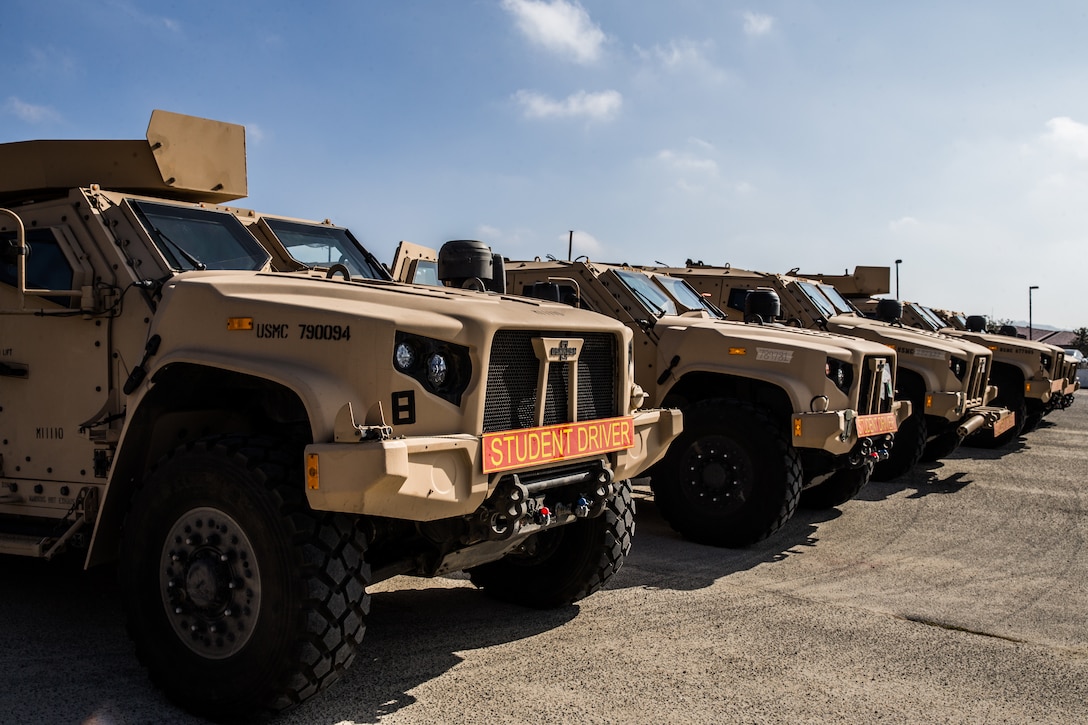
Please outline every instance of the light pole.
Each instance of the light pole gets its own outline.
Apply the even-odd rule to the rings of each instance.
[[[896,299],[899,300],[900,299],[899,288],[899,266],[903,260],[899,259],[895,259],[895,268],[896,290]]]
[[[1032,308],[1032,291],[1040,288],[1036,285],[1033,285],[1029,287],[1029,340],[1033,340],[1033,331]]]

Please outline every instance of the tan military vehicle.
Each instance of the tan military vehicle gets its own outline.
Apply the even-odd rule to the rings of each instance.
[[[970,316],[965,319],[966,329],[960,330],[949,325],[935,310],[915,302],[904,302],[897,311],[884,304],[885,315],[900,312],[903,323],[921,329],[941,332],[961,337],[985,346],[992,351],[994,358],[990,379],[999,388],[994,402],[1013,411],[1015,423],[1009,430],[998,436],[976,435],[970,439],[970,443],[984,447],[1000,446],[1035,428],[1043,417],[1054,410],[1063,409],[1071,404],[1076,387],[1075,374],[1073,383],[1068,380],[1063,351],[1051,345],[1017,338],[1013,327],[1012,333],[994,334],[985,332],[986,320],[980,316]],[[878,314],[879,301],[871,298],[852,300],[862,312]]]
[[[714,545],[743,546],[772,534],[790,518],[800,499],[806,507],[832,507],[852,498],[869,479],[873,462],[887,455],[894,431],[910,409],[893,401],[895,353],[886,347],[851,338],[768,325],[730,323],[679,279],[645,273],[632,267],[583,261],[501,262],[508,293],[563,301],[619,319],[634,332],[636,379],[654,404],[684,409],[684,431],[652,474],[652,490],[659,510],[675,529],[693,540]],[[409,245],[401,249],[392,267],[415,278],[448,277],[434,271],[420,249]],[[438,257],[465,248],[445,245]]]
[[[128,629],[153,680],[184,708],[216,718],[248,717],[292,706],[331,684],[352,660],[366,624],[368,584],[400,573],[428,577],[466,569],[473,582],[496,597],[537,607],[560,606],[596,591],[619,569],[631,545],[633,507],[629,480],[659,459],[682,425],[677,411],[637,410],[645,398],[630,374],[631,332],[614,321],[563,305],[397,283],[344,227],[264,215],[222,204],[247,194],[243,127],[156,111],[144,141],[35,141],[0,145],[0,339],[0,554],[47,558],[84,548],[87,566],[116,562],[128,609]]]
[[[1064,379],[1061,408],[1069,407],[1074,401],[1076,392],[1083,386],[1077,369],[1084,369],[1083,358],[1078,360],[1075,355],[1070,354],[1071,350],[1058,347],[1049,343],[1041,343],[1052,349],[1052,359],[1051,374]],[[968,330],[968,319],[971,318],[971,325],[975,330],[992,332],[990,325],[984,316],[968,316],[963,313],[935,308],[929,308],[951,329],[963,331]],[[1008,336],[1019,336],[1014,334],[1015,328],[1006,328],[996,332]],[[1063,359],[1060,365],[1057,355],[1060,351]]]
[[[798,327],[825,330],[867,339],[893,348],[898,352],[897,399],[912,402],[912,416],[899,427],[890,458],[875,465],[874,479],[889,480],[904,474],[920,460],[931,461],[948,456],[968,435],[983,429],[1002,431],[1013,423],[1008,410],[988,404],[998,392],[987,382],[993,354],[986,348],[963,340],[871,319],[861,316],[831,285],[794,276],[690,263],[687,267],[658,269],[685,279],[733,319],[743,318],[746,298],[755,290],[770,289],[777,292],[781,300],[783,320]]]
[[[995,436],[990,431],[978,433],[968,438],[972,445],[994,447],[1003,445],[1035,427],[1045,414],[1071,405],[1077,387],[1075,371],[1070,375],[1064,360],[1064,351],[1056,346],[1016,338],[1016,327],[1009,326],[999,334],[987,334],[985,317],[969,316],[946,311],[941,312],[918,303],[881,300],[875,297],[890,293],[890,267],[858,266],[851,275],[805,275],[832,285],[864,314],[891,322],[898,321],[915,328],[956,336],[987,347],[994,357],[989,379],[999,390],[992,403],[1012,410],[1014,422],[1005,432]]]

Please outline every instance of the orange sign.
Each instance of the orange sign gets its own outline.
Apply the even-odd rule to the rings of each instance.
[[[1015,414],[1010,414],[996,421],[993,426],[993,435],[996,437],[1000,435],[1013,427],[1015,423]]]
[[[485,434],[483,438],[483,473],[489,473],[514,469],[630,448],[634,442],[634,425],[633,416],[620,417]]]
[[[896,417],[894,413],[886,413],[884,414],[879,414],[860,416],[856,418],[856,427],[858,436],[863,437],[897,432],[897,426]]]

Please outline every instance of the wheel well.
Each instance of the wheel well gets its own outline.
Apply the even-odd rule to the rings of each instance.
[[[778,386],[764,381],[713,373],[691,373],[686,375],[673,386],[665,396],[662,405],[666,407],[685,407],[698,401],[713,398],[730,398],[748,402],[762,409],[779,425],[787,426],[794,411],[788,394]]]
[[[88,556],[88,566],[116,558],[119,540],[116,535],[138,483],[153,464],[170,451],[187,442],[220,434],[255,434],[272,436],[300,449],[312,440],[305,406],[295,392],[275,382],[239,373],[192,364],[175,364],[158,371],[153,380],[154,384],[128,422],[122,448],[117,451],[107,492],[102,504],[94,544]]]
[[[917,372],[900,367],[897,372],[896,385],[897,399],[906,399],[911,401],[913,406],[918,410],[924,411],[926,387],[921,375]]]
[[[991,372],[989,383],[998,386],[998,394],[994,402],[1002,404],[1017,406],[1024,396],[1024,389],[1025,377],[1023,372],[1018,366],[1005,362],[994,361]]]

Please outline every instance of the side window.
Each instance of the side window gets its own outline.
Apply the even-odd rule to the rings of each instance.
[[[559,302],[584,309],[592,309],[585,299],[579,297],[577,289],[569,284],[550,282],[536,282],[523,285],[522,296]]]
[[[26,234],[26,244],[28,252],[26,259],[26,287],[38,289],[65,290],[72,289],[74,273],[51,230],[47,229],[27,229]],[[0,232],[0,282],[14,287],[17,283],[17,239],[14,232]],[[51,301],[70,308],[78,302],[70,297],[45,297]]]
[[[745,307],[745,300],[750,290],[742,288],[731,288],[729,292],[727,303],[727,307],[744,312]]]

